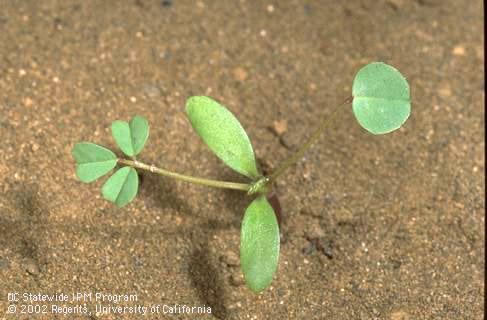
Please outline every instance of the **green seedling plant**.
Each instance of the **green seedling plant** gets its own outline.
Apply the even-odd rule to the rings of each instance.
[[[279,227],[275,212],[267,197],[274,183],[287,169],[298,161],[303,155],[319,138],[333,117],[343,105],[352,103],[353,112],[359,124],[370,133],[377,135],[389,133],[399,128],[410,115],[411,105],[409,85],[404,77],[393,67],[381,62],[375,62],[367,65],[358,71],[353,82],[352,96],[334,110],[302,145],[270,175],[265,176],[259,171],[252,146],[248,136],[242,126],[233,114],[219,103],[208,97],[202,96],[189,97],[186,104],[186,113],[193,128],[215,155],[231,168],[247,178],[248,183],[242,183],[214,180],[181,174],[138,161],[136,157],[142,150],[149,136],[149,125],[147,120],[140,116],[135,116],[130,122],[120,121],[113,122],[111,129],[114,140],[121,150],[129,158],[118,158],[111,150],[90,142],[79,142],[74,147],[72,153],[76,162],[76,175],[82,182],[89,183],[109,173],[118,165],[121,166],[106,181],[102,187],[102,194],[105,199],[114,203],[119,207],[123,207],[133,200],[137,194],[139,182],[138,170],[146,170],[153,173],[207,186],[239,190],[244,192],[253,199],[245,211],[241,226],[240,249],[241,268],[247,285],[254,293],[259,293],[269,286],[278,267],[280,244]]]

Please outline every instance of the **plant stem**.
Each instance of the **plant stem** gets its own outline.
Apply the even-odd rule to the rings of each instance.
[[[230,182],[224,181],[214,180],[196,177],[181,174],[177,173],[140,162],[126,159],[118,159],[118,163],[124,164],[136,168],[149,171],[158,174],[174,178],[188,182],[198,184],[214,187],[245,191],[248,191],[251,185],[250,184]]]
[[[297,163],[301,158],[306,151],[317,141],[328,125],[337,113],[341,106],[351,103],[354,97],[351,96],[333,110],[332,114],[324,116],[322,120],[320,125],[302,146],[280,165],[277,170],[272,173],[269,177],[268,185],[271,184],[291,166]]]

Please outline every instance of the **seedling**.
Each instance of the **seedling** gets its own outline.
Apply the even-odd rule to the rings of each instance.
[[[258,170],[252,146],[245,131],[239,122],[229,110],[209,97],[201,96],[192,97],[187,100],[186,111],[188,118],[196,132],[208,146],[224,163],[237,172],[248,178],[248,183],[227,182],[196,177],[177,173],[138,161],[136,157],[142,150],[149,136],[149,124],[143,117],[135,116],[130,122],[116,121],[112,123],[112,134],[116,143],[128,158],[119,158],[111,151],[101,146],[88,142],[77,143],[72,152],[77,164],[76,175],[82,182],[89,183],[112,171],[118,165],[122,165],[104,184],[102,188],[103,197],[121,208],[133,200],[137,193],[139,181],[136,169],[143,170],[193,183],[214,187],[241,190],[254,199],[245,211],[241,227],[240,250],[241,267],[247,286],[255,293],[263,291],[271,282],[278,265],[280,243],[278,222],[273,208],[266,197],[272,185],[287,169],[298,161],[312,144],[316,142],[340,107],[351,102],[354,114],[360,125],[372,134],[383,134],[391,132],[399,128],[409,116],[411,106],[409,86],[405,78],[394,68],[384,63],[376,62],[367,65],[358,71],[353,83],[352,96],[334,110],[331,116],[327,117],[305,143],[301,146],[270,175],[265,176]]]

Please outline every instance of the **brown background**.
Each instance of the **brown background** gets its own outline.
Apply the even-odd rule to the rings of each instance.
[[[483,314],[484,276],[484,106],[483,9],[481,1],[434,0],[328,1],[0,1],[0,317],[15,318],[6,314],[8,292],[57,293],[86,292],[137,293],[141,305],[174,304],[211,307],[214,314],[200,318],[241,319],[481,319]],[[352,81],[358,69],[371,61],[384,61],[397,67],[410,81],[413,103],[411,117],[402,129],[385,136],[371,136],[357,124],[349,107],[344,108],[318,144],[277,185],[285,217],[279,269],[270,289],[255,296],[241,282],[238,261],[239,231],[242,214],[250,199],[237,192],[216,190],[159,177],[146,176],[136,199],[122,210],[101,199],[100,190],[104,178],[89,186],[76,181],[71,150],[75,142],[87,140],[116,149],[109,131],[111,122],[141,114],[151,121],[150,139],[140,159],[180,172],[235,181],[244,181],[221,163],[195,135],[183,113],[186,98],[200,93],[215,97],[236,114],[248,132],[262,167],[271,171],[319,124],[319,119],[350,94]],[[61,319],[50,314],[31,319]],[[199,318],[193,315],[176,315],[168,318]],[[90,319],[116,319],[112,316],[94,316]]]

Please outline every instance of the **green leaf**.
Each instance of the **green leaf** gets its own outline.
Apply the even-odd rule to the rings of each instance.
[[[122,207],[132,201],[136,195],[138,190],[138,175],[135,169],[130,167],[123,167],[114,173],[105,183],[102,188],[102,194],[105,199],[115,203],[118,207]]]
[[[186,111],[189,119],[193,127],[197,133],[215,154],[226,164],[236,171],[251,178],[255,178],[259,176],[252,147],[249,139],[245,131],[239,122],[231,112],[222,105],[208,97],[202,96],[195,96],[188,99],[186,106]]]
[[[278,265],[279,251],[280,244],[278,223],[272,207],[269,203],[264,195],[255,199],[246,210],[242,223],[240,245],[241,268],[247,285],[253,292],[257,293],[263,291],[271,282]]]
[[[87,142],[76,143],[72,151],[72,154],[77,164],[76,169],[76,176],[83,182],[88,183],[94,181],[112,170],[117,165],[117,157],[112,151],[96,144]]]
[[[354,80],[352,89],[353,99],[353,111],[356,118],[361,126],[373,134],[383,134],[391,132],[399,128],[406,121],[410,114],[411,108],[410,91],[408,83],[398,70],[391,66],[381,62],[375,62],[367,65],[359,70]]]
[[[123,121],[117,120],[112,123],[112,134],[117,144],[124,153],[128,156],[134,156],[138,154],[143,148],[148,138],[149,134],[149,126],[148,121],[144,118],[140,116],[136,116],[131,119],[130,123]]]

